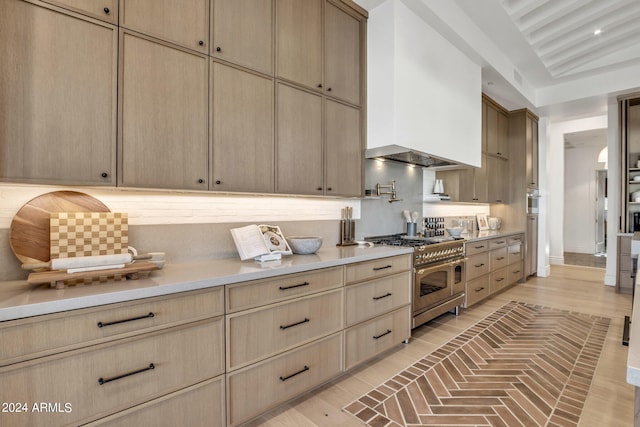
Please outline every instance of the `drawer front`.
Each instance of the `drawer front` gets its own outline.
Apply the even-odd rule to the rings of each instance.
[[[400,273],[400,274],[356,285],[349,286],[345,289],[346,295],[345,311],[346,325],[350,326],[363,321],[411,303],[412,287],[412,276],[411,272]]]
[[[334,268],[325,269],[267,279],[229,285],[226,288],[227,295],[226,300],[227,314],[238,311],[265,305],[334,288],[343,286],[343,266]]]
[[[490,277],[490,293],[496,292],[502,289],[507,286],[508,286],[509,282],[509,273],[506,267],[491,272]]]
[[[490,268],[489,259],[489,252],[484,252],[468,257],[466,264],[466,274],[467,280],[471,280],[481,276],[488,273]]]
[[[472,280],[467,281],[465,296],[465,307],[469,307],[474,304],[489,296],[490,292],[489,276],[482,276],[482,277]]]
[[[501,248],[492,250],[490,253],[491,254],[490,265],[490,269],[493,270],[498,269],[504,267],[508,265],[508,254],[507,247],[503,247]]]
[[[320,294],[245,312],[238,313],[227,316],[227,369],[232,370],[271,356],[318,338],[343,329],[343,290],[341,288]]]
[[[520,262],[508,265],[508,274],[509,278],[508,283],[511,284],[515,283],[523,279],[524,268],[523,267],[523,263],[521,260]]]
[[[630,254],[631,252],[631,247],[632,237],[630,236],[619,236],[618,239],[620,247],[620,252],[623,254]]]
[[[219,315],[224,314],[224,287],[218,287],[204,291],[182,293],[154,298],[48,315],[7,322],[0,322],[0,335],[3,343],[0,347],[0,366],[25,360],[95,344],[109,340],[120,338]]]
[[[95,416],[102,416],[117,412],[224,373],[223,350],[224,317],[194,323],[117,341],[46,358],[14,365],[0,369],[0,402],[59,402],[63,411],[23,414],[13,418],[17,425],[46,426],[69,424],[77,425]],[[69,404],[67,413],[64,406]]]
[[[619,262],[619,269],[622,270],[628,270],[628,271],[632,270],[632,260],[630,255],[628,254],[620,254],[618,264]]]
[[[227,405],[228,425],[234,425],[249,420],[282,402],[286,401],[332,378],[342,371],[342,332],[285,353],[281,355],[227,375]]]
[[[411,310],[409,305],[403,308],[353,327],[345,331],[345,369],[348,369],[390,348],[399,344],[410,337],[411,333]]]
[[[349,265],[346,266],[346,283],[353,283],[393,274],[405,271],[410,270],[412,266],[412,257],[411,253],[406,255],[403,255]]]
[[[88,424],[90,426],[126,427],[133,426],[197,426],[204,425],[214,427],[225,426],[226,422],[225,411],[225,376],[221,375],[214,379],[209,380],[140,405]]]
[[[522,245],[524,241],[524,236],[520,234],[521,235],[512,236],[507,239],[507,245],[509,246],[516,245]]]
[[[490,244],[488,240],[483,240],[475,242],[469,242],[465,243],[465,253],[468,257],[479,253],[488,251]]]
[[[507,240],[509,240],[506,237],[502,238],[490,239],[489,244],[490,249],[495,249],[502,248],[507,246]]]
[[[523,259],[523,253],[522,249],[523,247],[521,244],[517,243],[508,246],[508,264],[511,264],[521,262]]]

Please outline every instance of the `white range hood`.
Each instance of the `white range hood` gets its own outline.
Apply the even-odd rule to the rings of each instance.
[[[447,167],[481,166],[481,137],[482,127],[481,68],[427,24],[421,15],[430,13],[425,3],[387,0],[369,12],[368,31],[367,150],[365,156],[369,158],[380,157],[427,167]]]

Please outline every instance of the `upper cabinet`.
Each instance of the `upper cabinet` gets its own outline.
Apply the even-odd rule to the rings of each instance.
[[[273,0],[213,0],[211,6],[211,20],[212,24],[211,37],[211,55],[217,58],[250,68],[266,74],[273,75]]]
[[[92,1],[82,0],[42,0],[47,2],[70,10],[76,12],[117,25],[118,23],[118,0],[96,0]]]
[[[205,53],[209,52],[208,42],[209,38],[209,0],[122,0],[120,20],[120,26],[132,30]]]
[[[276,36],[277,42],[276,77],[322,92],[326,95],[357,105],[361,104],[362,67],[364,67],[362,42],[364,27],[362,17],[349,13],[337,4],[321,0],[307,0],[303,2],[296,0],[277,0],[277,15]]]
[[[323,0],[276,0],[276,68],[277,77],[287,80],[318,90],[322,88],[322,44]]]
[[[344,104],[327,99],[325,106],[325,194],[337,196],[360,196],[363,190],[363,169],[364,149],[361,136],[361,129],[362,123],[360,110]]]
[[[118,38],[117,28],[107,23],[17,0],[2,0],[0,6],[0,69],[0,178],[5,181],[26,182],[42,182],[58,184],[115,185],[116,169],[117,66]]]
[[[270,192],[274,192],[274,98],[273,79],[227,66],[211,60],[211,83],[212,87],[211,118],[211,143],[212,151],[210,188],[216,190]]]
[[[324,87],[327,95],[338,98],[356,105],[360,105],[361,83],[361,29],[360,20],[342,10],[337,6],[327,2],[325,6],[325,80]]]
[[[538,166],[538,122],[537,118],[531,115],[527,115],[526,120],[526,168],[527,186],[533,188],[538,188]]]
[[[150,187],[207,190],[208,162],[208,86],[209,79],[208,58],[193,52],[133,35],[122,30],[121,38],[120,135],[120,155],[121,159],[120,184],[131,187]]]
[[[509,149],[508,144],[508,113],[483,94],[483,151],[490,154],[503,158],[508,158],[508,153]]]

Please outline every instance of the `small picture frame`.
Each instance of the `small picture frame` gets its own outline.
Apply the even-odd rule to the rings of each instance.
[[[480,214],[476,214],[477,222],[478,226],[478,230],[482,231],[483,230],[487,230],[489,229],[488,220],[487,214],[482,214],[478,213]]]

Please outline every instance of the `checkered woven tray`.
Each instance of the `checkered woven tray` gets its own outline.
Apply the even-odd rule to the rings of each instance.
[[[50,218],[50,259],[98,255],[106,255],[126,253],[128,249],[128,213],[102,212],[52,212]]]

